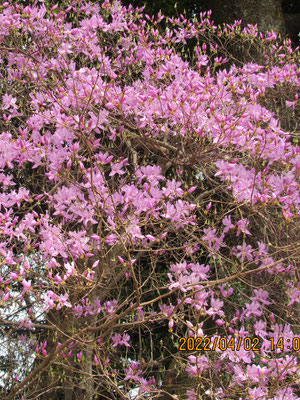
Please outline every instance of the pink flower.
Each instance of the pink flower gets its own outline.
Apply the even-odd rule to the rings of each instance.
[[[118,302],[115,298],[114,300],[105,302],[103,306],[106,313],[110,314],[114,313],[115,309],[116,310],[118,303]]]
[[[120,345],[124,345],[123,344],[122,338],[120,334],[114,334],[116,335],[112,336],[112,340],[114,343],[112,347],[116,347]]]
[[[212,243],[216,238],[215,233],[216,233],[216,229],[209,228],[205,228],[204,231],[204,232],[206,235],[202,237],[202,239],[208,242],[210,247],[211,247]]]
[[[246,245],[244,242],[242,246],[239,245],[235,247],[237,248],[233,248],[233,252],[236,256],[242,260],[244,260],[245,256],[249,261],[252,261],[254,255],[250,254],[254,251],[253,250],[251,245]]]
[[[249,388],[248,391],[249,396],[248,398],[252,400],[268,400],[266,399],[270,397],[268,396],[267,398],[267,394],[266,391],[262,388]],[[288,398],[285,398],[285,400],[288,400]]]
[[[80,318],[82,315],[84,310],[82,306],[81,305],[77,305],[73,307],[72,310],[74,314],[77,318]]]
[[[223,232],[225,233],[229,231],[230,229],[234,228],[234,226],[231,221],[231,216],[229,215],[230,216],[225,216],[222,221],[222,222],[225,227],[224,231]]]
[[[225,175],[225,178],[220,178],[223,180],[227,179],[230,174],[235,168],[235,164],[230,164],[226,161],[222,160],[220,160],[215,163],[215,164],[219,169],[219,171],[214,176]]]
[[[251,235],[251,234],[247,229],[248,224],[249,226],[249,222],[247,218],[246,218],[239,220],[236,225],[237,225],[238,229],[236,236],[239,236],[241,232],[246,234]]]
[[[224,302],[218,299],[215,299],[213,296],[211,299],[211,307],[206,311],[207,315],[209,315],[213,317],[214,320],[216,316],[216,315],[223,316],[224,316],[224,311],[223,313],[222,308],[224,304]]]
[[[19,277],[18,273],[16,272],[11,272],[10,275],[11,278],[17,280]]]
[[[138,169],[137,168],[136,175],[139,178],[138,183],[141,183],[142,179],[146,179],[151,183],[155,183],[164,178],[163,177],[161,174],[161,167],[159,166],[152,166],[148,165],[150,166],[143,166]]]
[[[259,247],[258,252],[259,255],[267,255],[268,253],[266,246],[266,244],[262,242],[259,241],[257,242]]]
[[[122,168],[124,165],[125,160],[124,160],[120,162],[115,164],[112,164],[111,171],[109,175],[110,176],[114,176],[116,174],[121,175],[125,174],[125,172]]]
[[[60,273],[57,273],[54,278],[54,282],[58,284],[60,284],[63,280],[59,274]]]
[[[59,303],[57,307],[58,310],[63,306],[70,308],[72,307],[71,303],[68,301],[67,300],[69,296],[66,292],[63,296],[63,294],[58,297],[59,301]]]
[[[254,332],[255,330],[255,335],[263,338],[263,337],[267,336],[266,328],[267,326],[266,322],[262,321],[263,320],[258,320],[253,326]]]
[[[161,311],[162,311],[163,315],[169,318],[172,314],[174,310],[174,306],[165,304],[162,304],[159,306]]]
[[[95,299],[94,304],[94,312],[99,314],[102,310],[102,308],[101,303],[99,299]]]
[[[131,379],[136,382],[137,381],[139,380],[139,375],[140,375],[142,371],[139,368],[139,363],[137,362],[131,362],[129,368],[125,370],[126,374],[125,378],[123,379],[126,381],[131,380]]]
[[[11,107],[15,109],[17,108],[16,103],[16,101],[17,99],[8,94],[4,94],[2,98],[3,103],[2,108],[4,110],[9,109]]]
[[[127,347],[131,347],[129,343],[130,337],[128,334],[123,334],[122,340],[124,345]]]
[[[69,277],[73,275],[76,275],[74,262],[70,263],[66,263],[64,266],[66,270],[66,275],[65,273],[64,280],[65,280]]]
[[[234,365],[233,368],[234,376],[233,374],[233,379],[235,383],[241,384],[244,380],[245,382],[246,378],[243,370],[240,365]]]
[[[247,303],[246,306],[245,316],[248,318],[252,315],[255,317],[263,315],[262,314],[262,312],[260,310],[260,304],[256,301],[251,302],[253,303]]]
[[[20,323],[18,327],[18,329],[25,328],[30,329],[28,330],[32,330],[33,326],[33,323],[28,318],[24,318],[26,319],[23,319]]]
[[[255,296],[250,298],[253,301],[258,301],[265,305],[267,305],[271,304],[271,302],[267,300],[269,293],[260,288],[261,289],[254,289],[254,292]]]
[[[22,281],[23,288],[22,295],[29,291],[30,289],[31,291],[31,280],[27,281],[24,278]]]
[[[169,287],[170,290],[172,290],[175,288],[179,288],[182,292],[186,292],[187,291],[184,286],[185,285],[190,281],[189,277],[187,276],[180,275],[174,282],[171,274],[168,274],[168,276],[171,282],[171,284]]]
[[[297,102],[295,101],[286,101],[286,106],[288,107],[292,107],[293,109],[294,110],[295,110],[295,106]]]
[[[248,365],[246,370],[247,378],[251,380],[251,381],[255,383],[259,382],[263,385],[267,383],[267,378],[270,371],[270,369],[266,367],[262,367],[258,365]]]
[[[233,292],[233,288],[229,288],[228,290],[225,290],[225,286],[227,285],[223,284],[219,286],[221,292],[224,297],[226,297],[231,296]]]
[[[186,368],[186,372],[188,372],[189,376],[192,378],[197,375],[202,373],[205,369],[209,367],[209,361],[207,357],[203,355],[204,356],[194,356],[192,355],[188,357],[189,362],[187,367]]]
[[[30,199],[29,190],[24,188],[19,188],[18,193],[15,193],[15,197],[14,197],[18,206],[19,207],[20,207],[20,203],[24,200],[28,200]]]

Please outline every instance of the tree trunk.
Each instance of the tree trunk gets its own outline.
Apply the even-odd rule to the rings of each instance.
[[[289,35],[293,42],[296,46],[300,44],[299,37],[298,35],[300,31],[300,13],[296,13],[298,14],[284,14],[285,19],[286,23],[286,27],[288,35]]]
[[[260,31],[265,32],[274,30],[276,33],[285,34],[286,29],[284,16],[280,0],[209,0],[209,7],[213,10],[212,17],[216,24],[229,23],[233,23],[235,20],[242,19],[244,25],[251,24],[257,24]]]

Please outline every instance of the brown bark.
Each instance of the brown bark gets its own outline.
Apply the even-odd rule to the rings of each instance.
[[[212,17],[216,24],[229,23],[233,23],[235,20],[242,19],[244,25],[251,24],[257,24],[260,31],[265,32],[274,30],[276,33],[285,34],[286,29],[284,16],[280,0],[209,0],[209,7],[213,10]]]
[[[286,27],[288,35],[290,36],[293,41],[295,45],[299,45],[299,37],[298,35],[300,31],[300,13],[296,13],[298,14],[284,14],[285,19],[286,23]]]

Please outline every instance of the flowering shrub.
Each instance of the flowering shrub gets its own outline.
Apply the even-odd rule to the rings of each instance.
[[[262,37],[252,25],[241,31],[239,22],[218,31],[205,13],[192,23],[183,17],[173,20],[143,15],[141,10],[105,0],[101,5],[79,1],[46,7],[42,2],[30,7],[8,1],[1,6],[0,23],[1,98],[0,167],[0,261],[1,343],[0,382],[5,399],[55,398],[114,399],[180,398],[185,399],[297,399],[299,333],[299,218],[300,214],[299,179],[300,157],[298,143],[300,69],[298,50],[293,51],[288,41],[281,45],[274,32]],[[260,63],[235,64],[225,45],[239,40],[259,44],[266,53]],[[183,55],[191,40],[197,42],[188,59]]]

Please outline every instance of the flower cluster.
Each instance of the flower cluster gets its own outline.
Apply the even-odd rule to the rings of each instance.
[[[76,396],[118,393],[125,397],[150,398],[172,390],[166,372],[171,354],[179,374],[187,374],[190,379],[186,395],[188,399],[205,398],[296,399],[297,360],[293,350],[271,352],[269,339],[297,337],[297,305],[300,301],[297,274],[300,205],[299,182],[300,155],[295,133],[299,117],[298,94],[300,86],[299,49],[293,52],[288,41],[280,45],[273,33],[263,36],[251,25],[241,31],[239,22],[218,31],[206,12],[192,22],[182,17],[167,19],[143,15],[141,9],[125,8],[119,1],[98,3],[66,0],[52,8],[43,1],[32,6],[6,1],[0,8],[0,106],[2,117],[0,125],[0,325],[10,363],[16,364],[17,378],[0,369],[8,400],[24,395],[36,398],[41,394],[35,379],[46,373],[49,395],[65,395],[71,386]],[[176,340],[183,336],[204,337],[208,335],[239,338],[259,336],[265,342],[256,353],[242,348],[199,354],[177,354]],[[236,39],[240,36],[263,45],[266,56],[263,62],[250,62],[239,67],[217,50],[223,40]],[[285,129],[271,94],[281,93],[281,111],[297,122]],[[197,43],[189,59],[183,56],[191,38]],[[22,354],[28,368],[20,369],[16,361]],[[30,333],[30,347],[23,338],[27,329]]]

